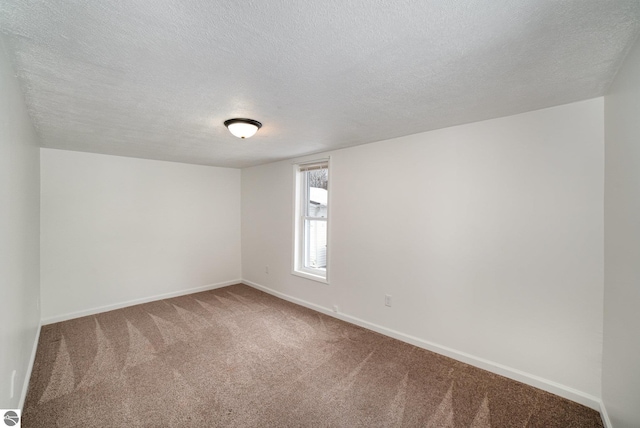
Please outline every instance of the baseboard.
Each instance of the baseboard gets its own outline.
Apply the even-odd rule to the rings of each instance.
[[[210,290],[241,283],[241,279],[234,280],[213,284],[157,295],[131,300],[123,302],[89,309],[55,316],[42,319],[42,325],[46,325],[68,320],[110,311],[136,305],[164,299]]]
[[[599,401],[600,407],[600,412],[601,416],[604,426],[604,428],[613,428],[613,426],[610,419],[605,406],[604,402],[601,400]]]
[[[529,373],[497,363],[463,352],[409,335],[342,313],[337,313],[328,308],[288,295],[248,280],[242,280],[242,283],[275,296],[336,318],[368,329],[413,345],[451,358],[546,391],[578,403],[598,411],[604,408],[599,398],[575,389]]]
[[[30,380],[34,364],[38,346],[42,323],[39,323],[36,334],[30,358],[22,388],[21,395],[18,407],[19,409],[23,410],[28,390]]]

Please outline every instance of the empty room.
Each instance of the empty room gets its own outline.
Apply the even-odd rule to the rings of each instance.
[[[392,1],[153,1],[3,0],[0,4],[0,320],[0,427],[579,427],[640,428],[640,2],[636,0]]]

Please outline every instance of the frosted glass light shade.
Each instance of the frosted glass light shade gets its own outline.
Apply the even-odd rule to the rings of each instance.
[[[233,135],[237,137],[242,139],[249,138],[255,134],[262,125],[260,122],[250,119],[235,118],[237,119],[230,119],[224,122],[225,125]]]

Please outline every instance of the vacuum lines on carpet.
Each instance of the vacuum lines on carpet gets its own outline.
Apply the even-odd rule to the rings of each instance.
[[[333,318],[240,284],[218,289],[149,303],[43,326],[23,415],[23,427],[370,427],[603,427],[599,414],[589,408],[523,384]]]

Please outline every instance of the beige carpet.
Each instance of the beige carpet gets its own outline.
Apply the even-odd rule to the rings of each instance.
[[[525,385],[332,318],[276,298],[241,284],[215,290],[131,307],[43,327],[23,417],[23,427],[445,427],[603,427],[598,412]]]

